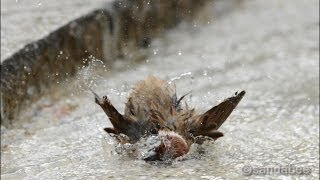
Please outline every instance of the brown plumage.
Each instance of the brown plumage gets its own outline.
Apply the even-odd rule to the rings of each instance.
[[[227,99],[218,105],[213,107],[203,114],[199,114],[193,109],[185,108],[184,110],[181,106],[181,101],[184,96],[178,99],[175,91],[173,87],[165,81],[152,76],[145,80],[137,83],[129,97],[125,108],[125,112],[123,115],[119,113],[105,95],[101,100],[95,92],[95,103],[99,104],[111,121],[113,128],[104,128],[105,131],[116,135],[121,143],[136,143],[140,138],[152,135],[159,136],[161,141],[159,146],[151,150],[155,152],[150,156],[145,158],[145,160],[162,160],[166,158],[175,158],[183,155],[187,153],[192,143],[202,143],[205,138],[209,137],[215,140],[224,135],[217,130],[228,117],[244,95],[246,91],[242,91]],[[123,139],[119,134],[124,134],[130,139]]]

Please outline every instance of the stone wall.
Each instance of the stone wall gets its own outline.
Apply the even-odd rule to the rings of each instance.
[[[147,48],[152,38],[162,33],[166,30],[173,27],[183,20],[192,18],[199,9],[205,5],[206,0],[172,0],[168,1],[158,0],[117,0],[110,4],[107,4],[104,8],[96,10],[69,23],[53,32],[46,37],[35,42],[29,44],[1,63],[1,123],[7,127],[10,127],[22,108],[36,100],[43,94],[57,81],[65,79],[66,76],[74,76],[79,66],[83,66],[83,60],[91,55],[110,64],[115,60],[126,56],[125,52],[141,48]]]

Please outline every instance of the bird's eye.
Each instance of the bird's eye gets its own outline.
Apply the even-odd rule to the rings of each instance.
[[[153,134],[158,134],[158,131],[154,128],[150,130],[150,133]]]

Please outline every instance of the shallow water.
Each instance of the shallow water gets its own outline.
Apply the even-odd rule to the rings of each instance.
[[[184,178],[205,179],[234,178],[245,177],[242,170],[246,164],[254,168],[289,166],[299,168],[311,168],[311,174],[301,176],[297,175],[273,174],[249,177],[298,178],[315,179],[319,178],[319,63],[319,2],[315,0],[307,1],[296,0],[288,2],[275,0],[265,1],[258,1],[247,0],[236,8],[220,17],[207,18],[210,12],[191,24],[185,23],[153,42],[149,50],[149,57],[142,62],[128,63],[120,61],[114,65],[113,69],[97,60],[88,67],[83,69],[76,78],[52,91],[50,95],[44,97],[23,114],[22,122],[13,131],[2,127],[1,164],[1,179],[8,179],[38,179],[81,178],[125,178],[134,177],[142,179],[158,179],[162,178],[177,179]],[[203,112],[238,90],[246,90],[247,93],[236,109],[220,129],[226,135],[214,143],[208,143],[201,148],[206,152],[201,155],[195,148],[188,156],[169,165],[149,164],[129,156],[116,154],[114,140],[104,133],[102,127],[112,126],[100,108],[94,104],[93,97],[88,90],[88,86],[101,95],[107,95],[116,107],[123,113],[124,104],[132,86],[137,81],[143,79],[149,75],[155,75],[176,84],[178,94],[192,93],[186,99],[189,105],[195,107]]]

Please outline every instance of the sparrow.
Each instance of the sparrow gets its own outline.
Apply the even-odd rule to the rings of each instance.
[[[113,126],[104,128],[107,133],[117,137],[119,143],[123,144],[128,143],[133,144],[137,143],[140,139],[148,137],[157,137],[157,146],[150,148],[148,156],[142,158],[146,161],[159,161],[176,158],[185,155],[189,152],[190,146],[194,143],[200,144],[209,139],[214,141],[223,136],[222,132],[217,130],[226,120],[245,94],[245,91],[237,92],[231,97],[228,98],[219,104],[213,107],[204,113],[200,113],[193,108],[190,108],[186,105],[182,107],[182,100],[187,94],[178,98],[174,87],[166,81],[152,76],[150,76],[144,80],[138,82],[134,87],[125,104],[124,114],[119,113],[106,96],[100,97],[92,91],[95,96],[95,103],[101,107],[111,122]]]

